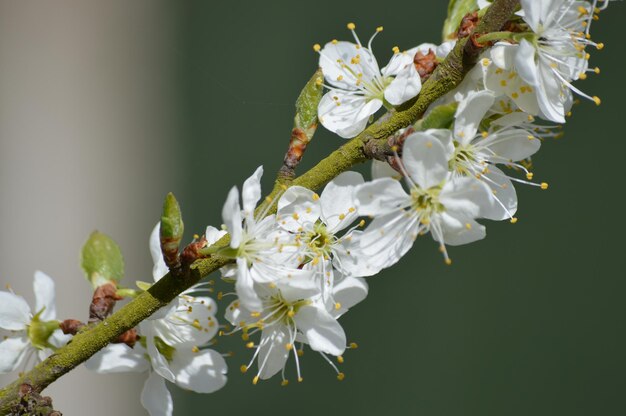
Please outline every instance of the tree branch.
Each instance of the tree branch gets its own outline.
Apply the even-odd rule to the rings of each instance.
[[[20,399],[19,389],[22,384],[29,384],[35,392],[40,392],[57,379],[82,363],[126,331],[136,326],[160,308],[166,305],[183,291],[232,260],[217,255],[197,260],[186,273],[176,276],[169,273],[149,289],[97,325],[79,333],[66,345],[14,382],[0,390],[0,414],[7,414],[13,404]],[[388,117],[383,117],[358,136],[337,149],[311,169],[293,181],[293,185],[298,185],[314,190],[319,189],[339,174],[368,159],[365,148],[368,143],[381,144],[396,131],[417,121],[432,102],[455,88],[474,64],[481,49],[466,39],[459,40],[455,48],[425,83],[418,98],[399,108]],[[481,34],[500,30],[519,4],[519,0],[495,0],[474,32]],[[268,197],[274,207],[269,212],[275,210],[276,201],[283,189],[278,183]],[[216,247],[225,247],[231,239],[226,235],[216,243]]]

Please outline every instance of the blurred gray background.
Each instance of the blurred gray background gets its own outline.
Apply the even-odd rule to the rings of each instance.
[[[406,49],[421,42],[438,42],[447,2],[417,1],[380,3],[321,1],[315,3],[232,1],[226,4],[204,1],[0,1],[0,278],[31,300],[32,273],[39,268],[57,279],[60,317],[85,318],[90,294],[78,265],[79,248],[94,227],[117,239],[126,255],[128,283],[151,277],[147,238],[159,214],[162,197],[171,190],[181,202],[189,234],[220,223],[221,205],[230,186],[239,185],[260,163],[266,167],[264,186],[268,189],[289,140],[295,97],[318,63],[311,46],[334,38],[350,39],[344,24],[353,20],[364,42],[380,24],[386,28],[373,45],[381,64],[389,58],[394,44]],[[487,240],[449,250],[455,264],[446,268],[434,243],[427,238],[418,240],[413,250],[395,267],[370,280],[370,298],[341,319],[351,339],[361,346],[345,355],[345,380],[339,383],[322,358],[309,351],[303,358],[304,383],[281,387],[278,378],[252,386],[251,377],[237,371],[251,357],[239,338],[220,339],[216,349],[234,352],[227,387],[212,395],[197,395],[171,387],[177,415],[205,413],[299,415],[337,414],[502,415],[624,415],[626,379],[623,235],[626,227],[620,216],[624,176],[621,157],[626,153],[623,126],[624,35],[619,30],[626,15],[623,2],[615,2],[593,27],[594,39],[606,43],[605,51],[592,52],[592,65],[600,66],[603,73],[577,85],[604,100],[601,107],[583,101],[565,127],[565,139],[547,141],[535,159],[535,179],[551,183],[548,191],[519,186],[519,223],[489,223]],[[140,415],[139,394],[144,376],[96,376],[80,369],[64,377],[48,391],[65,415]],[[321,128],[302,163],[305,169],[343,142]]]

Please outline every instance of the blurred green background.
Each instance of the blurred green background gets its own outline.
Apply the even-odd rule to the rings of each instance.
[[[293,367],[287,374],[293,383],[281,388],[279,377],[253,386],[250,374],[242,375],[237,369],[251,357],[239,338],[221,339],[217,347],[235,352],[226,388],[208,397],[177,390],[175,413],[180,415],[201,413],[299,415],[339,414],[495,415],[626,415],[626,317],[623,242],[626,226],[620,215],[624,189],[623,157],[626,147],[622,124],[624,88],[624,37],[620,30],[626,11],[617,1],[593,28],[594,39],[606,43],[605,51],[593,52],[591,64],[601,66],[602,74],[579,84],[586,92],[602,97],[603,105],[583,102],[565,126],[565,139],[547,141],[535,159],[535,179],[551,183],[548,192],[519,185],[519,223],[488,223],[488,239],[471,245],[449,249],[455,264],[447,268],[431,238],[419,239],[410,253],[397,266],[370,280],[370,297],[341,319],[350,339],[361,347],[345,354],[345,380],[338,383],[331,368],[315,353],[307,352],[303,360],[304,383],[294,384]],[[253,2],[232,1],[227,3],[187,2],[177,10],[185,28],[179,52],[185,132],[180,143],[185,148],[186,186],[181,196],[188,229],[200,230],[208,223],[219,224],[221,205],[230,186],[239,185],[259,165],[265,165],[264,189],[269,188],[288,141],[293,116],[292,105],[300,89],[316,67],[317,57],[310,46],[336,38],[350,40],[345,24],[353,20],[364,42],[380,24],[386,28],[373,44],[380,62],[387,62],[394,44],[406,49],[422,42],[439,42],[447,1],[423,1],[379,3],[357,1]],[[306,155],[303,165],[307,168],[343,142],[321,127]]]

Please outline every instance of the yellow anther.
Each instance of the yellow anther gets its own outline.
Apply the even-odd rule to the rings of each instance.
[[[253,379],[252,383],[254,384],[252,385],[256,385],[257,384],[259,380],[259,376],[255,376]]]
[[[310,214],[312,212],[312,208],[311,207],[307,207],[305,211]]]
[[[341,364],[344,363],[344,357],[342,355],[338,355],[340,356],[337,356],[337,362]]]
[[[603,49],[605,45],[602,43],[598,43],[596,46],[596,47],[598,50],[602,50]]]
[[[500,84],[504,87],[507,86],[507,81],[505,80],[501,80]]]
[[[250,316],[251,315],[253,317],[258,317],[260,316],[260,312],[251,312]]]
[[[487,138],[488,136],[488,132],[485,131],[484,130],[481,134],[483,138]]]
[[[590,54],[588,53],[585,55],[585,59],[588,60],[590,59]]]
[[[195,328],[198,329],[202,329],[202,328],[200,324],[198,319],[194,319],[194,320],[191,325]]]
[[[490,62],[490,60],[486,58],[482,59],[482,65],[486,67],[489,66]]]
[[[513,217],[510,219],[510,223],[513,224],[517,223],[518,219],[519,218]]]
[[[513,92],[511,95],[512,98],[515,99],[519,98],[519,94],[517,92]]]
[[[269,288],[273,289],[276,288],[276,284],[273,282],[271,282],[268,284]]]
[[[400,51],[399,47],[398,46],[394,46],[392,49],[392,50],[394,53],[395,54],[399,53]]]
[[[283,387],[288,385],[289,383],[290,382],[286,379],[281,381],[281,386],[283,386]]]
[[[338,40],[336,39],[334,39],[330,42],[335,45],[338,43]]]
[[[339,220],[344,220],[346,216],[346,215],[342,213],[342,214],[339,215]]]
[[[544,182],[542,182],[540,186],[542,190],[544,190],[548,189],[548,185],[549,187],[548,183]]]
[[[341,308],[341,303],[337,302],[334,306],[336,310],[342,309]]]
[[[566,117],[571,117],[572,116],[572,112],[570,111],[566,113]]]
[[[251,340],[250,342],[246,343],[246,348],[254,348],[254,344]]]
[[[349,348],[354,349],[358,348],[358,347],[357,343],[353,342],[349,344]]]
[[[241,365],[240,367],[240,371],[243,373],[246,373],[248,369],[249,368],[245,365]]]
[[[579,75],[579,79],[583,80],[587,79],[587,74],[585,73],[580,73]]]
[[[299,377],[298,380],[299,384],[301,382],[303,382],[303,378],[301,377]]]
[[[431,141],[428,141],[426,144],[426,145],[428,148],[432,148],[433,144]]]
[[[595,104],[599,106],[601,103],[601,99],[599,97],[596,96],[592,97],[592,98],[595,103]]]
[[[594,67],[594,71],[596,74],[600,74],[600,69],[601,68],[597,67],[595,69]]]
[[[293,348],[293,344],[289,343],[285,344],[285,347],[287,351],[291,351]]]
[[[466,223],[465,226],[468,230],[471,230],[472,226],[471,223]]]
[[[242,333],[241,337],[243,341],[248,341],[249,339],[249,334],[245,333]]]
[[[197,234],[194,234],[193,237],[196,241],[198,239],[201,237]]]
[[[293,318],[295,315],[295,311],[293,310],[289,310],[287,313],[287,314],[289,318]]]
[[[296,213],[295,213],[292,215],[293,219],[297,220],[299,219],[299,215]]]
[[[359,227],[363,227],[365,224],[365,220],[362,219],[359,223],[358,225]]]
[[[302,357],[304,355],[304,351],[303,349],[299,349],[298,351],[297,349],[297,353],[298,357]]]
[[[315,44],[313,45],[313,49],[315,52],[319,52],[321,49],[321,45],[319,44]]]
[[[345,379],[345,374],[341,372],[337,374],[337,378],[340,382],[341,381]]]
[[[194,353],[198,353],[200,350],[197,346],[193,346],[192,348],[192,352]]]
[[[350,30],[354,30],[356,27],[357,26],[353,23],[351,22],[347,24],[347,28]]]
[[[589,11],[582,6],[580,6],[579,5],[578,10],[581,15],[586,15],[588,12]]]
[[[344,77],[342,76],[344,75],[340,75],[337,77],[337,81],[342,81]]]
[[[313,200],[315,201],[319,200],[320,197],[319,196],[317,193],[314,193],[312,197]]]
[[[318,257],[314,257],[311,262],[314,266],[318,264],[320,260],[320,257],[316,256]]]
[[[376,32],[382,32],[383,30],[383,26],[380,26],[376,28]]]
[[[526,175],[526,176],[528,180],[532,180],[534,175],[532,172],[528,172]]]
[[[357,210],[353,207],[351,207],[347,210],[351,213],[353,213]]]
[[[444,260],[446,265],[450,265],[452,264],[452,260],[449,258],[445,258],[445,260]]]

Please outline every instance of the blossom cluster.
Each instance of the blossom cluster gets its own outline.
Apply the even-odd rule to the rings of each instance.
[[[291,358],[295,364],[295,380],[303,381],[300,363],[305,346],[318,353],[341,381],[345,376],[339,368],[346,350],[353,347],[338,319],[368,295],[367,278],[395,264],[409,251],[418,237],[430,234],[448,265],[452,263],[447,247],[472,243],[486,237],[485,220],[517,222],[518,199],[514,184],[524,184],[547,190],[547,183],[534,181],[530,160],[546,138],[558,136],[558,125],[545,123],[564,123],[575,101],[574,94],[600,104],[600,99],[582,92],[572,83],[600,70],[589,66],[589,46],[602,49],[603,45],[592,41],[588,31],[599,10],[597,1],[547,0],[520,0],[521,8],[503,30],[471,41],[494,42],[457,88],[431,104],[423,119],[444,110],[449,114],[425,130],[421,120],[390,137],[391,152],[372,164],[372,180],[366,180],[357,172],[344,172],[328,183],[319,194],[302,186],[284,186],[275,198],[262,200],[261,181],[264,169],[260,166],[241,186],[231,188],[223,208],[221,230],[209,225],[205,234],[207,248],[232,262],[221,269],[222,279],[235,288],[217,298],[235,297],[225,308],[226,325],[217,323],[217,304],[210,296],[209,283],[201,283],[180,294],[172,303],[139,325],[139,341],[133,347],[124,343],[109,344],[86,363],[87,367],[100,373],[136,371],[148,373],[140,400],[151,415],[172,415],[173,403],[164,380],[199,393],[215,392],[225,384],[227,367],[224,356],[213,349],[216,335],[239,334],[251,351],[250,359],[239,367],[243,373],[251,372],[253,384],[280,374],[283,386],[290,382],[285,367]],[[355,42],[337,41],[315,46],[327,91],[316,108],[320,124],[343,138],[358,136],[382,107],[391,111],[417,97],[429,76],[451,51],[456,40],[437,45],[426,43],[402,52],[395,46],[389,63],[380,69],[372,49],[373,38],[384,29],[379,26],[367,45],[363,45],[349,23]],[[0,372],[11,372],[36,357],[43,359],[70,338],[61,334],[54,307],[54,282],[40,271],[35,276],[36,307],[33,313],[22,298],[10,292],[0,292],[0,327],[12,333],[0,343]],[[169,272],[163,258],[158,223],[150,238],[155,283]],[[478,1],[480,8],[490,7],[489,1]],[[228,245],[216,244],[228,237]],[[145,290],[151,285],[145,283],[138,286]]]

